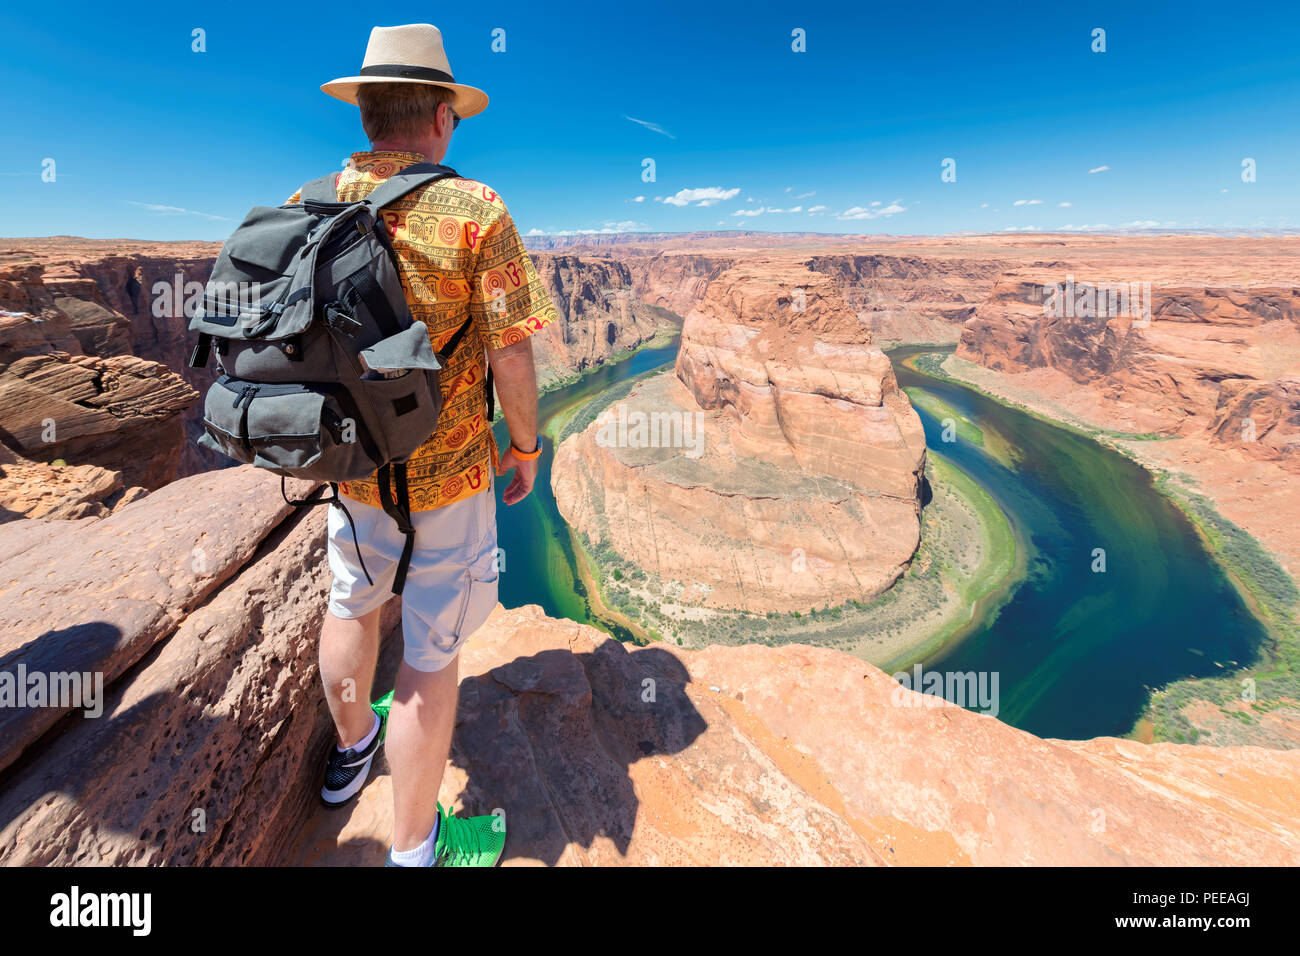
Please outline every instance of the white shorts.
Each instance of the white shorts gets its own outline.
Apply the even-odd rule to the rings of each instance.
[[[459,502],[428,511],[412,511],[411,518],[416,531],[413,552],[402,597],[402,623],[405,663],[420,671],[439,671],[454,659],[465,640],[484,623],[497,602],[498,588],[495,494],[490,487]],[[395,522],[383,509],[346,498],[342,500],[355,525],[357,545],[373,583],[368,583],[358,560],[351,527],[339,504],[328,505],[328,560],[333,576],[328,610],[341,619],[356,619],[382,606],[392,595],[391,589],[405,541]]]

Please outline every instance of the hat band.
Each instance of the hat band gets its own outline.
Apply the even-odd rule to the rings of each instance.
[[[425,80],[437,82],[454,82],[453,76],[449,73],[432,68],[397,64],[379,64],[381,65],[365,66],[360,70],[360,76],[380,76],[404,79]]]

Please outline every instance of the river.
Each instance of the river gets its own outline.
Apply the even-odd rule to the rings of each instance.
[[[891,352],[900,383],[941,399],[985,434],[983,447],[968,441],[944,442],[940,421],[919,408],[929,448],[975,479],[1001,506],[1026,550],[1026,574],[1009,597],[960,637],[921,663],[926,670],[997,673],[1000,720],[1040,736],[1076,739],[1129,733],[1143,709],[1148,689],[1185,677],[1222,675],[1224,668],[1253,661],[1265,632],[1205,549],[1187,517],[1155,488],[1151,475],[1132,461],[1084,436],[1050,424],[965,387],[909,368],[901,360],[927,349],[904,349]],[[595,624],[626,640],[627,632],[593,618],[574,561],[573,545],[550,491],[551,454],[544,455],[534,493],[513,508],[501,505],[498,482],[498,533],[505,560],[499,592],[503,605],[540,604],[549,615]],[[573,384],[544,395],[538,408],[541,425],[617,382],[673,362],[679,341],[675,338],[666,347],[645,349],[624,361],[597,369]],[[505,442],[504,423],[497,423],[497,440]]]

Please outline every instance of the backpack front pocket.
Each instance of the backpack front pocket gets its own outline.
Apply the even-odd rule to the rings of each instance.
[[[205,433],[199,443],[240,461],[293,477],[330,481],[346,481],[368,477],[379,465],[363,440],[364,428],[344,389],[337,386],[290,383],[252,383],[223,374],[208,392],[204,419]]]

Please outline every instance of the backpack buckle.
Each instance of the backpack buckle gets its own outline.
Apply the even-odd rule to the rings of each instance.
[[[350,337],[362,328],[362,324],[355,316],[351,309],[341,301],[328,302],[324,307],[324,320],[327,325]]]

